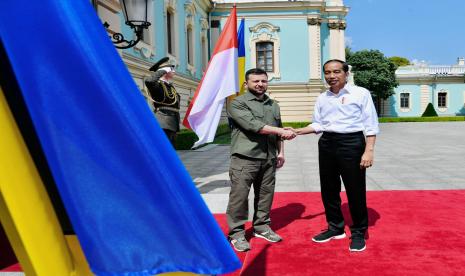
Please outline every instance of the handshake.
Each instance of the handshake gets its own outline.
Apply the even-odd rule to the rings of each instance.
[[[279,136],[284,140],[291,140],[295,138],[298,134],[296,130],[294,128],[290,127],[286,127],[279,129],[281,130]]]

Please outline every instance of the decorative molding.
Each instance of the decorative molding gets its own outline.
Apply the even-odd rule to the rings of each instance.
[[[320,26],[322,22],[322,19],[321,18],[313,17],[308,17],[307,20],[307,24],[310,25],[316,25]]]
[[[274,72],[267,72],[269,80],[280,80],[281,76],[280,71],[280,63],[279,59],[280,47],[280,39],[277,33],[280,31],[280,27],[267,22],[261,22],[250,28],[249,29],[251,33],[249,44],[250,48],[251,67],[256,67],[256,44],[260,42],[273,42],[273,60],[274,62],[273,67]]]
[[[176,8],[177,0],[164,0],[165,4],[165,8],[166,7],[173,11],[176,11]]]
[[[249,28],[249,31],[252,33],[257,33],[262,29],[266,29],[270,32],[274,32],[273,33],[280,31],[280,27],[267,22],[260,22],[254,26]]]
[[[185,10],[186,14],[187,17],[191,16],[195,16],[196,12],[196,8],[192,0],[187,0],[184,5]]]
[[[329,29],[334,30],[345,30],[346,28],[346,22],[344,21],[329,21],[328,24]]]
[[[209,29],[209,26],[208,19],[203,17],[201,19],[200,17],[200,22],[201,30],[204,31]]]
[[[140,52],[140,53],[143,57],[148,59],[154,57],[155,55],[155,51],[154,47],[150,44],[146,43],[146,42],[141,40],[134,46],[134,50]]]

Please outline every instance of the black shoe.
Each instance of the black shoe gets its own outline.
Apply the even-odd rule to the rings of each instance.
[[[332,239],[342,239],[346,237],[344,230],[340,230],[340,231],[328,229],[313,237],[312,240],[315,242],[322,243],[330,241]]]
[[[364,236],[361,234],[353,234],[351,237],[351,241],[349,249],[352,252],[357,252],[364,251],[366,248],[366,244]]]

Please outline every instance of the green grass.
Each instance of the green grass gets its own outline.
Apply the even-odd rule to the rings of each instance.
[[[182,129],[177,135],[176,139],[175,148],[177,150],[187,150],[191,149],[194,144],[198,139],[197,135],[191,130],[186,129]],[[226,137],[230,136],[230,129],[227,124],[223,124],[218,126],[215,136],[216,137],[213,143],[218,144],[230,144],[230,137],[228,138]],[[198,147],[206,146],[208,144],[205,144]]]
[[[226,145],[231,143],[231,135],[232,134],[228,133],[226,134],[225,134],[215,137],[214,141],[211,143],[216,144],[226,144]]]
[[[465,116],[454,116],[450,117],[379,117],[379,123],[406,122],[436,122],[459,121],[465,121]],[[195,133],[190,130],[184,129],[178,133],[176,140],[176,150],[187,150],[191,149],[194,144],[198,139]],[[218,126],[215,138],[212,144],[231,144],[231,132],[229,127],[226,123]],[[300,128],[305,127],[311,122],[285,122],[283,126],[287,127]],[[207,145],[205,144],[199,147]]]
[[[465,121],[465,116],[452,116],[450,117],[380,117],[379,120],[380,123],[395,122],[437,122],[458,121]]]

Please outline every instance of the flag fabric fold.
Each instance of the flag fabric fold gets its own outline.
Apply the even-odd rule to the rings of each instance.
[[[193,145],[196,147],[204,143],[213,142],[217,127],[220,120],[225,100],[229,96],[238,92],[238,53],[237,24],[236,7],[234,6],[215,47],[214,51],[206,71],[199,84],[186,113],[183,123],[186,127],[192,129],[200,139]]]
[[[89,265],[96,275],[149,275],[174,271],[186,271],[201,274],[220,274],[230,272],[240,267],[240,263],[204,202],[183,165],[159,126],[135,83],[111,42],[89,0],[58,1],[50,0],[37,1],[5,0],[0,2],[0,37],[8,56],[57,187]],[[228,58],[235,55],[226,51],[218,51],[218,57]],[[215,61],[216,66],[224,66],[222,73],[229,70],[226,62]],[[221,89],[230,91],[229,84],[224,82]]]

